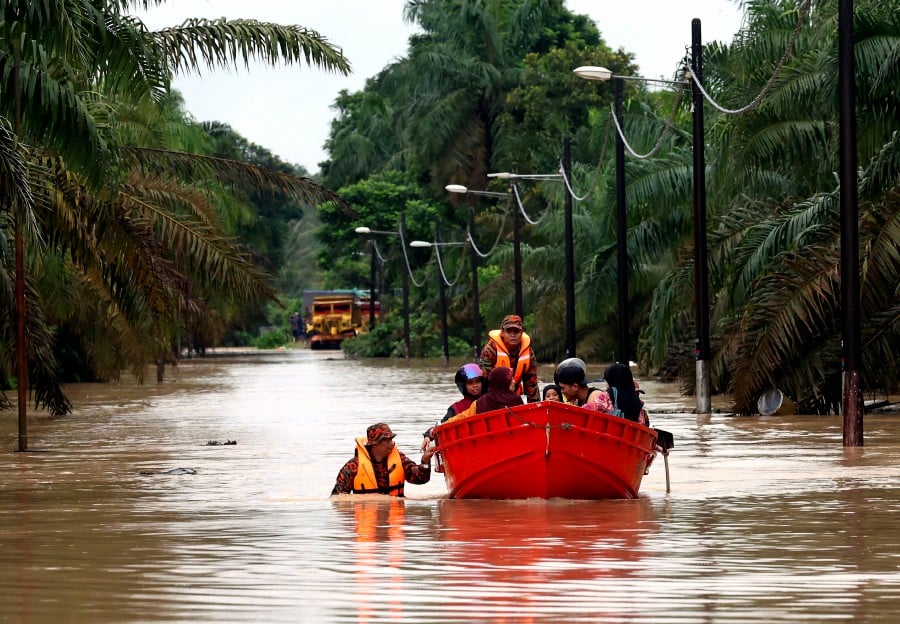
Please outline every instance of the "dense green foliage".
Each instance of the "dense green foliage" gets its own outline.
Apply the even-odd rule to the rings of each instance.
[[[271,256],[280,255],[281,235],[266,219],[288,206],[340,200],[336,195],[276,163],[270,155],[230,137],[231,145],[189,120],[169,87],[175,73],[243,66],[251,60],[313,65],[331,71],[348,72],[349,64],[320,34],[303,28],[245,20],[189,20],[178,26],[153,32],[126,12],[132,3],[106,0],[0,0],[0,271],[0,388],[16,383],[16,363],[26,362],[34,403],[61,414],[70,407],[59,383],[66,379],[109,379],[128,368],[141,377],[147,362],[161,360],[187,336],[203,345],[216,340],[236,310],[277,298],[269,270],[235,235],[240,235]],[[246,218],[245,201],[249,198],[275,198],[252,218]],[[16,303],[23,293],[15,287],[16,277],[24,278],[24,309]],[[24,341],[17,337],[16,318],[26,322]],[[243,154],[227,152],[237,144]]]
[[[468,210],[475,209],[474,243],[489,253],[480,272],[481,311],[490,327],[512,308],[511,201],[491,202],[473,194],[448,196],[442,189],[448,183],[506,192],[508,185],[485,177],[490,171],[557,172],[564,138],[572,143],[575,235],[578,356],[603,360],[611,357],[620,320],[616,318],[615,169],[609,107],[612,89],[573,77],[576,65],[603,65],[624,76],[641,72],[626,52],[609,50],[592,23],[568,12],[561,1],[419,0],[408,4],[407,15],[422,31],[410,40],[408,54],[371,79],[362,92],[340,95],[322,175],[340,193],[354,189],[353,203],[366,213],[324,211],[325,243],[332,286],[361,286],[367,282],[367,249],[351,233],[359,225],[397,230],[399,206],[422,202],[442,224],[442,240],[465,241]],[[779,386],[807,409],[827,410],[839,388],[840,355],[837,60],[836,1],[813,1],[795,42],[791,38],[805,4],[779,0],[747,2],[745,28],[730,42],[707,43],[703,54],[704,83],[718,106],[705,104],[707,197],[714,390],[732,393],[737,411],[751,411],[760,392]],[[693,319],[692,150],[690,102],[680,88],[648,91],[626,82],[624,134],[636,153],[648,153],[668,134],[651,158],[626,158],[631,335],[644,371],[693,381]],[[897,384],[900,347],[900,212],[900,112],[896,90],[900,80],[900,14],[889,0],[863,0],[855,2],[855,38],[864,382],[871,391]],[[563,184],[546,181],[517,183],[531,221],[523,229],[523,271],[528,327],[543,362],[561,358],[564,329]],[[412,270],[423,287],[413,289],[413,309],[435,310],[438,279],[432,255],[413,256]],[[469,286],[464,278],[449,289],[451,334],[466,341],[472,324]],[[387,179],[419,196],[404,195],[400,204],[384,207],[372,182]],[[757,105],[740,114],[725,114],[718,107],[739,109],[765,90]],[[435,227],[408,213],[408,228]],[[397,256],[387,262],[391,272],[405,270]],[[786,64],[767,86],[790,43]],[[446,249],[454,269],[462,260]],[[685,40],[689,44],[690,18],[685,16]]]

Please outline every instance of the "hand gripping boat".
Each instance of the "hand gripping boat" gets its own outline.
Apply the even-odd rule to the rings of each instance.
[[[657,451],[657,443],[666,453],[672,445],[672,435],[622,418],[553,401],[543,401],[489,412],[446,422],[433,428],[437,443],[438,471],[443,471],[451,498],[523,499],[527,498],[626,499],[636,498],[645,471]]]

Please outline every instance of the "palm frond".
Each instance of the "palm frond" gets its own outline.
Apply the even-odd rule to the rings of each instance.
[[[807,247],[802,258],[793,255],[784,261],[785,270],[767,276],[752,298],[752,304],[742,317],[740,329],[734,333],[723,350],[735,353],[733,368],[733,395],[737,411],[749,411],[759,388],[765,388],[788,363],[799,366],[798,355],[803,345],[814,337],[833,335],[837,303],[839,299],[839,267],[833,246],[815,247]]]
[[[317,184],[310,179],[238,161],[171,150],[137,147],[124,147],[120,150],[130,164],[146,172],[153,172],[163,165],[173,174],[185,179],[201,180],[214,179],[224,184],[230,185],[239,190],[248,191],[252,190],[260,193],[283,194],[301,203],[310,204],[332,202],[341,207],[346,207],[344,200],[334,192]]]
[[[191,72],[201,73],[203,69],[230,69],[241,64],[248,69],[252,60],[257,60],[271,65],[282,63],[289,65],[304,63],[326,70],[347,75],[350,71],[350,64],[340,51],[318,32],[299,26],[288,26],[251,20],[221,20],[188,19],[179,26],[167,28],[152,32],[147,35],[159,49],[160,56],[165,59],[172,74]]]

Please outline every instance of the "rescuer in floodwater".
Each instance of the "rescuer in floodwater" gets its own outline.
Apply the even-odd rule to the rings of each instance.
[[[426,448],[418,464],[406,456],[397,449],[394,440],[395,435],[386,423],[378,423],[368,427],[366,437],[356,438],[356,455],[341,468],[331,495],[347,493],[358,494],[368,494],[375,493],[403,497],[405,483],[422,484],[429,482],[431,475],[430,461],[434,452],[433,446]]]

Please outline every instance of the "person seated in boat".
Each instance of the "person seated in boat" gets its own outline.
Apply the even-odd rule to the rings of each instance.
[[[614,407],[625,418],[649,427],[649,419],[643,403],[638,394],[642,392],[634,378],[629,366],[619,363],[614,363],[604,372],[604,379],[607,384],[606,392],[609,396]]]
[[[630,368],[618,363],[611,365],[603,375],[608,385],[606,391],[588,386],[586,367],[583,361],[577,358],[570,358],[560,363],[554,376],[568,402],[580,407],[622,417],[649,426],[649,420],[643,408],[643,402],[638,398]]]
[[[566,402],[576,406],[596,411],[612,413],[613,407],[608,394],[597,388],[591,387],[588,384],[586,365],[580,358],[568,358],[558,365],[554,375],[554,380],[559,387]]]
[[[524,330],[521,317],[517,315],[508,315],[502,320],[500,330],[490,330],[489,340],[483,349],[478,363],[487,376],[496,367],[503,366],[512,368],[516,385],[515,392],[526,397],[529,402],[541,401],[539,389],[537,360],[531,345],[531,338]]]
[[[454,381],[457,387],[464,397],[450,405],[440,422],[445,422],[457,414],[467,409],[483,393],[487,380],[484,373],[477,363],[468,363],[458,369],[454,377]],[[423,452],[433,440],[433,427],[431,427],[423,434],[424,438],[421,448]]]
[[[495,410],[523,404],[523,398],[515,391],[516,385],[512,369],[504,366],[500,366],[493,369],[488,376],[488,388],[486,393],[475,401],[469,408],[450,419],[451,421]]]
[[[561,402],[563,401],[561,390],[559,386],[555,384],[548,384],[543,388],[542,395],[542,399],[545,401],[554,401]]]
[[[405,483],[422,484],[429,482],[431,475],[430,462],[434,452],[434,447],[428,447],[424,450],[420,463],[416,463],[398,450],[394,442],[395,435],[386,423],[378,423],[368,427],[366,437],[356,438],[356,449],[354,457],[345,463],[338,475],[331,494],[370,494],[375,493],[403,497]]]

